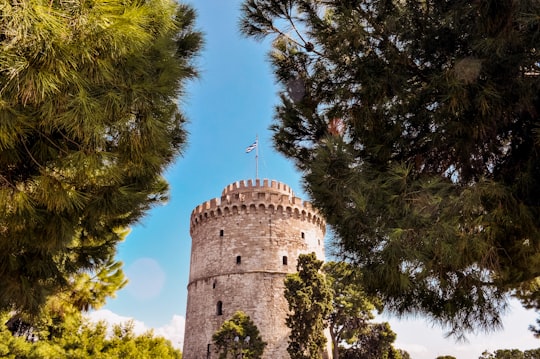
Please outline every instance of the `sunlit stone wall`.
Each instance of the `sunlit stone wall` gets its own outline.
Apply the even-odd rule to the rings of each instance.
[[[183,359],[217,359],[211,340],[213,333],[238,310],[246,312],[258,327],[264,340],[268,343],[264,355],[265,359],[289,358],[286,350],[289,331],[285,324],[287,302],[283,295],[285,274],[296,272],[298,254],[315,252],[319,259],[324,259],[325,221],[312,205],[296,197],[287,185],[274,181],[249,181],[235,182],[224,189],[220,198],[213,199],[198,206],[192,211],[190,229],[192,241]]]

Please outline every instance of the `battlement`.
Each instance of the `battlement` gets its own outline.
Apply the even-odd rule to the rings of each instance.
[[[295,196],[292,190],[288,185],[277,181],[265,179],[262,180],[256,179],[254,184],[252,179],[245,181],[238,181],[231,184],[225,187],[222,193],[222,196],[229,194],[244,192],[258,191],[262,190],[262,191],[279,193],[284,194],[291,196]]]
[[[214,198],[199,205],[191,212],[191,228],[208,219],[224,216],[239,214],[263,212],[264,213],[274,213],[299,218],[303,218],[324,227],[325,223],[317,209],[313,207],[311,203],[294,196],[292,189],[288,186],[282,183],[265,179],[264,181],[256,180],[254,184],[252,180],[235,182],[227,186],[222,192],[221,198]]]

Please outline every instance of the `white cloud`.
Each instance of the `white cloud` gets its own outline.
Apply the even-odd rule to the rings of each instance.
[[[459,359],[474,359],[479,357],[484,350],[492,352],[498,349],[516,349],[523,350],[539,348],[538,341],[527,328],[529,323],[533,323],[537,315],[534,311],[526,310],[516,301],[512,299],[510,310],[503,318],[504,330],[489,333],[469,334],[466,342],[456,342],[455,338],[446,338],[444,330],[436,326],[430,326],[426,318],[418,317],[413,317],[398,319],[387,315],[379,317],[378,321],[388,321],[393,331],[397,333],[396,347],[408,351],[413,359],[431,359],[443,355],[451,355]]]
[[[182,349],[184,337],[185,321],[185,317],[178,315],[173,315],[173,316],[170,322],[164,326],[155,329],[154,331],[156,335],[162,336],[170,340],[172,344],[175,348]]]
[[[94,311],[87,314],[87,317],[93,322],[103,321],[109,324],[109,328],[117,324],[122,324],[133,320],[135,334],[141,334],[151,329],[153,329],[155,335],[163,337],[171,341],[173,347],[181,350],[183,345],[184,332],[185,326],[185,318],[179,315],[174,315],[169,323],[161,327],[156,327],[154,328],[146,326],[144,323],[133,318],[121,316],[107,309],[102,309]]]

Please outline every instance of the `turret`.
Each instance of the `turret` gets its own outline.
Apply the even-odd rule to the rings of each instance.
[[[280,182],[265,180],[235,182],[225,187],[220,197],[205,202],[195,208],[191,215],[190,231],[192,244],[183,359],[218,358],[212,347],[211,338],[225,320],[229,319],[238,309],[246,312],[258,327],[264,340],[268,343],[263,358],[288,358],[286,350],[289,331],[285,324],[288,306],[283,294],[285,275],[296,272],[296,261],[300,253],[316,252],[318,259],[324,259],[325,221],[311,204],[296,197],[290,187]]]

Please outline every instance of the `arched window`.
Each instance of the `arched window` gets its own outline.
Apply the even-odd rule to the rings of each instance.
[[[216,307],[216,315],[220,316],[224,314],[223,313],[222,309],[223,305],[222,301],[218,301]]]
[[[236,264],[241,264],[241,256],[237,256],[236,259]]]

